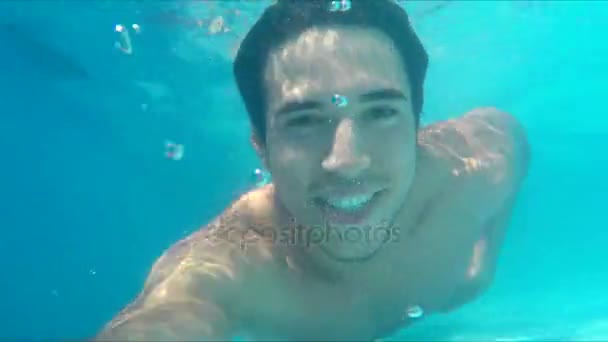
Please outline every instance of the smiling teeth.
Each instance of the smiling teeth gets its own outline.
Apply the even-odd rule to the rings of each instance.
[[[373,195],[363,195],[359,196],[345,198],[333,199],[326,199],[327,203],[333,207],[344,210],[354,211],[359,209],[369,202]]]

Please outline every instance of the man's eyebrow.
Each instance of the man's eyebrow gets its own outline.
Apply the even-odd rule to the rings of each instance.
[[[292,101],[288,102],[279,108],[276,112],[277,115],[298,111],[301,111],[320,108],[324,105],[318,101],[308,100],[306,101]]]
[[[362,102],[374,101],[385,100],[408,100],[407,96],[401,91],[397,89],[391,88],[384,89],[380,89],[371,91],[365,94],[359,96],[359,100]]]
[[[408,100],[407,96],[402,91],[392,88],[382,89],[374,90],[359,96],[359,100],[362,102],[385,100]],[[292,112],[309,110],[314,109],[318,109],[324,106],[322,102],[313,100],[299,101],[294,101],[287,102],[276,111],[276,115],[286,114]]]

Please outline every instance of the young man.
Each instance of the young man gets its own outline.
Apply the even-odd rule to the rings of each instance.
[[[268,8],[243,41],[234,65],[237,82],[251,119],[253,144],[274,182],[244,195],[209,225],[169,249],[155,264],[140,296],[101,331],[99,340],[225,340],[237,336],[253,340],[368,340],[386,336],[429,314],[454,309],[478,296],[490,284],[510,214],[528,165],[528,147],[524,130],[512,116],[491,108],[479,108],[454,119],[419,128],[427,56],[401,8],[391,0],[321,1],[282,0]]]

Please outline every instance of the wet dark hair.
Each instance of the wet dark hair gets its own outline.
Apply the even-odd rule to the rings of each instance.
[[[255,132],[264,144],[266,139],[266,90],[264,80],[264,73],[267,66],[269,53],[290,39],[313,27],[336,25],[353,26],[377,29],[388,36],[401,56],[410,82],[413,107],[417,128],[423,105],[423,88],[428,62],[428,56],[422,44],[412,28],[406,12],[393,0],[350,0],[350,9],[343,11],[329,11],[330,7],[346,2],[326,0],[281,0],[266,9],[259,20],[255,23],[242,42],[234,62],[233,69],[237,85],[249,115],[251,123]]]

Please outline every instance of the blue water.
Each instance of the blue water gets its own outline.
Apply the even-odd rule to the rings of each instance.
[[[248,122],[231,77],[231,60],[236,43],[267,2],[115,2],[5,1],[0,6],[0,142],[5,151],[0,172],[0,268],[1,272],[0,339],[73,339],[91,336],[138,292],[152,262],[168,245],[205,223],[251,185],[250,174],[259,163],[248,143]],[[494,286],[481,299],[451,314],[433,317],[395,336],[394,340],[608,340],[607,243],[606,204],[608,164],[608,119],[605,109],[608,51],[604,35],[608,30],[608,2],[453,1],[441,8],[443,1],[404,3],[431,57],[424,118],[426,123],[459,115],[477,106],[492,105],[512,113],[528,128],[533,155],[532,164],[512,221]],[[232,31],[208,35],[197,34],[197,18],[209,19],[224,14]],[[131,29],[132,54],[128,55],[113,45],[119,37],[114,25],[140,24],[140,34]],[[165,156],[167,139],[184,145],[184,157],[177,161]],[[241,15],[228,15],[238,8]]]

